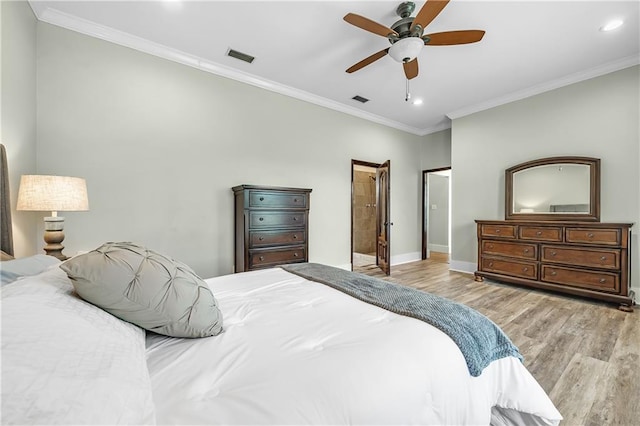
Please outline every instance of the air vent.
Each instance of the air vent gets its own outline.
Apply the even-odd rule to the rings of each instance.
[[[357,95],[352,98],[352,99],[362,103],[365,103],[369,101],[369,99],[363,97],[358,95]]]
[[[248,63],[253,63],[251,62],[255,59],[253,56],[237,51],[233,49],[229,49],[227,53],[227,57],[228,56],[244,61]]]

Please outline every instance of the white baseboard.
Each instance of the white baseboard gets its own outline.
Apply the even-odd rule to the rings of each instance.
[[[350,271],[352,271],[352,264],[350,263],[346,263],[348,264],[337,265],[333,265],[334,267]]]
[[[409,253],[406,253],[398,255],[395,255],[391,257],[391,266],[417,261],[421,260],[421,253],[419,252],[413,252]]]
[[[433,244],[429,244],[428,246],[429,250],[436,252],[443,253],[449,253],[449,247],[446,245]]]
[[[477,267],[477,263],[463,261],[451,260],[450,263],[450,270],[453,271],[465,273],[472,274],[476,271]]]

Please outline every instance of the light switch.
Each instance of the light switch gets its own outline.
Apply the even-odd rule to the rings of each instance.
[[[436,204],[432,204],[431,207],[432,210],[436,210],[437,209],[437,205]]]

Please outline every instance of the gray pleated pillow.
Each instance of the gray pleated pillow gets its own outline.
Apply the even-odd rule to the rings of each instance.
[[[222,315],[218,308],[217,303],[207,284],[186,265],[149,249],[129,242],[109,242],[90,252],[69,259],[60,266],[67,274],[80,297],[89,302],[122,319],[159,334],[176,337],[204,337],[218,335],[222,330]]]

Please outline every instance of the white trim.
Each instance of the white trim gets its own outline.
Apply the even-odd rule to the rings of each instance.
[[[431,244],[432,243],[428,244],[428,249],[431,251],[441,253],[449,253],[449,248],[447,245]]]
[[[465,273],[472,274],[476,271],[476,263],[469,262],[463,261],[451,260],[449,270],[459,272]]]
[[[637,54],[617,60],[586,70],[585,70],[515,92],[474,105],[459,109],[451,112],[446,115],[451,119],[455,119],[502,105],[526,98],[575,83],[593,78],[640,64],[640,54]]]
[[[310,93],[225,66],[133,35],[55,10],[39,2],[28,1],[38,20],[130,48],[162,58],[271,91],[383,125],[420,136],[426,135],[451,128],[451,120],[518,100],[581,81],[640,64],[640,55],[631,56],[519,91],[447,113],[445,123],[425,128],[417,128],[351,107]]]
[[[338,265],[333,265],[334,267],[345,270],[349,271],[353,271],[351,262],[346,264]]]
[[[412,252],[411,253],[407,253],[391,256],[391,266],[399,265],[402,264],[421,260],[421,252]]]

